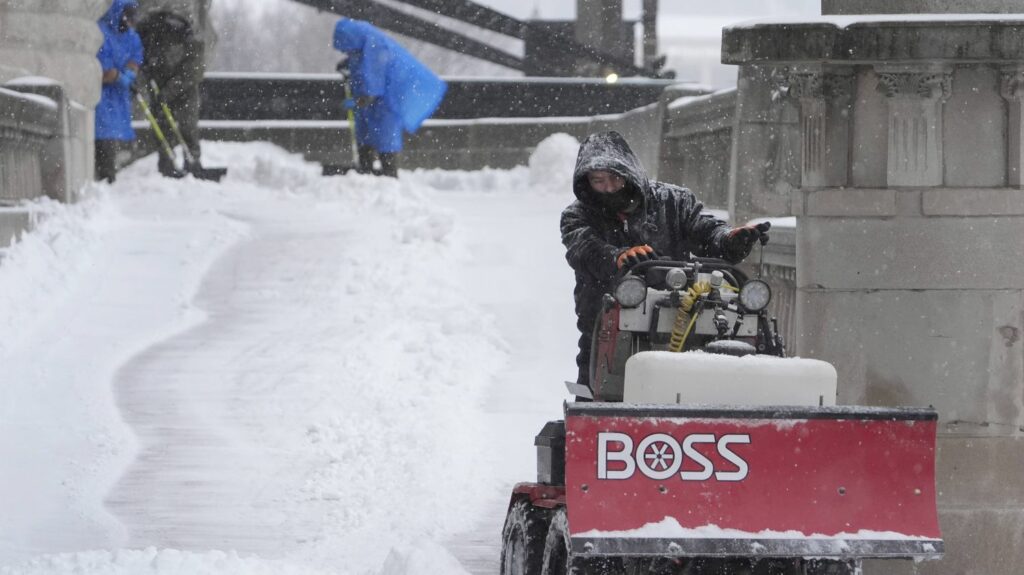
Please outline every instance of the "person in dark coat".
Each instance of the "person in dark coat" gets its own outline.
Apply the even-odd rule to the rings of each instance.
[[[617,274],[624,267],[659,256],[681,259],[690,254],[706,257],[717,257],[736,263],[746,257],[758,241],[767,241],[768,223],[732,228],[723,221],[703,212],[703,206],[689,189],[649,179],[640,161],[620,134],[611,131],[592,134],[581,144],[574,171],[573,190],[577,199],[562,212],[560,224],[562,239],[567,251],[566,258],[576,275],[575,299],[580,335],[577,361],[579,372],[578,383],[588,386],[592,333],[601,309],[603,295],[610,292]]]
[[[113,182],[116,174],[116,154],[121,143],[135,139],[135,133],[131,126],[132,114],[132,91],[136,76],[143,61],[143,50],[141,40],[133,28],[138,4],[135,0],[113,0],[112,5],[98,21],[104,39],[97,56],[102,69],[102,87],[100,100],[96,107],[95,122],[95,167],[96,179]]]
[[[146,13],[139,22],[138,29],[147,57],[142,69],[144,81],[154,81],[159,91],[159,98],[149,89],[150,104],[162,132],[168,139],[172,147],[180,143],[161,108],[160,100],[167,104],[177,124],[191,157],[191,164],[185,166],[186,172],[201,168],[201,153],[198,129],[200,96],[199,89],[205,70],[203,41],[194,32],[191,24],[187,18],[169,10],[160,10]],[[180,175],[171,159],[162,153],[158,155],[158,169],[161,174],[174,177]]]
[[[346,54],[353,98],[344,103],[346,108],[355,110],[356,134],[361,172],[371,173],[375,155],[380,159],[383,175],[397,177],[397,155],[403,148],[403,132],[414,133],[439,106],[447,88],[446,84],[396,42],[380,30],[365,22],[344,18],[336,24],[333,42],[334,48]]]

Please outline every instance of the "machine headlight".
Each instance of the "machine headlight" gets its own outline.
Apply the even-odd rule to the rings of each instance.
[[[678,268],[671,268],[666,274],[665,281],[669,288],[676,290],[680,290],[686,287],[688,281],[688,277],[684,269]]]
[[[646,299],[647,289],[646,283],[642,278],[635,276],[625,276],[619,283],[615,289],[614,295],[616,300],[621,306],[630,308],[638,306]]]
[[[768,284],[763,280],[750,280],[743,285],[739,293],[739,298],[741,303],[746,310],[753,312],[758,312],[766,308],[771,299],[771,290]]]

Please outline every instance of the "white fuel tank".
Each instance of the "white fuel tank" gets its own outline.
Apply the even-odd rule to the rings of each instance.
[[[623,403],[674,404],[826,406],[835,405],[837,390],[837,372],[831,364],[821,360],[754,355],[739,357],[697,351],[681,353],[662,351],[639,352],[629,358],[626,364]]]

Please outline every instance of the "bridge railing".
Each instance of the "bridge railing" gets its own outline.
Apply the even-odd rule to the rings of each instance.
[[[659,171],[661,178],[671,182],[682,182],[693,190],[706,206],[722,210],[730,210],[729,191],[731,155],[736,105],[736,91],[732,89],[707,95],[677,97],[667,104]]]
[[[707,95],[671,97],[665,107],[660,159],[659,178],[665,181],[682,184],[692,189],[706,207],[729,214],[730,219],[735,219],[736,194],[745,194],[745,190],[735,189],[734,178],[736,160],[733,156],[737,99],[737,92],[732,89]],[[771,242],[764,248],[762,268],[760,248],[756,248],[743,267],[751,277],[761,276],[772,287],[773,297],[770,309],[779,322],[779,327],[790,353],[795,353],[796,333],[796,228],[795,217],[772,218]]]
[[[84,186],[92,172],[91,165],[92,114],[85,108],[69,99],[63,84],[36,76],[14,80],[0,87],[0,248],[9,245],[13,237],[32,226],[38,210],[24,205],[25,201],[45,197],[67,202],[74,201],[77,191]]]
[[[613,83],[597,78],[446,78],[449,89],[440,108],[417,133],[408,137],[399,164],[404,168],[440,168],[453,169],[508,168],[525,164],[536,145],[550,134],[565,132],[580,139],[599,129],[617,129],[627,136],[653,174],[657,172],[664,107],[661,96],[669,85],[679,94],[703,94],[703,87],[643,78],[625,78]],[[337,74],[281,74],[211,73],[204,80],[201,91],[202,103],[201,132],[204,139],[238,141],[267,140],[322,164],[343,165],[352,164],[351,137],[341,104],[344,89]],[[144,141],[139,153],[156,150],[151,141]],[[141,133],[146,139],[147,125],[136,122]]]

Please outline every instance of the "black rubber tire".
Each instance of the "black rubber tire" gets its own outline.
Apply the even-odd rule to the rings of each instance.
[[[570,575],[570,569],[572,556],[569,536],[567,514],[565,508],[561,507],[556,510],[552,516],[544,545],[541,575]]]
[[[860,572],[860,568],[859,561],[851,560],[835,560],[822,559],[818,560],[810,560],[805,562],[804,574],[808,575],[854,575]]]
[[[573,556],[570,544],[567,513],[565,507],[560,507],[552,514],[545,542],[541,575],[621,575],[625,572],[621,560],[613,558],[586,558]]]
[[[532,505],[528,499],[524,498],[515,502],[509,509],[503,530],[500,570],[501,575],[540,575],[547,532],[551,514],[550,510],[539,508]]]

